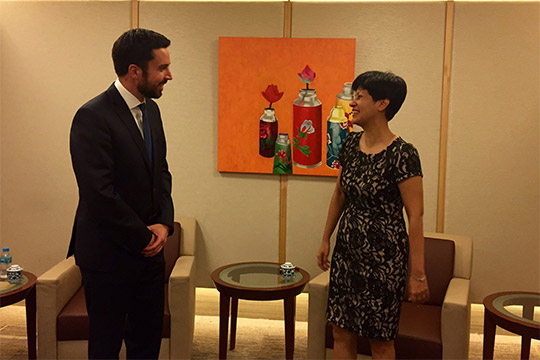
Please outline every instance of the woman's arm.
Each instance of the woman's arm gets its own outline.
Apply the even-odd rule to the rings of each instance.
[[[409,236],[411,264],[409,282],[409,300],[413,302],[425,302],[429,297],[429,292],[427,280],[425,273],[423,223],[423,188],[421,176],[415,176],[402,181],[398,185],[408,218],[409,224]]]
[[[335,229],[335,228],[344,209],[345,197],[340,184],[341,172],[341,168],[340,170],[337,179],[336,185],[332,196],[330,204],[322,241],[317,257],[318,259],[318,266],[325,271],[329,269],[330,263],[328,259],[330,244],[330,238]]]

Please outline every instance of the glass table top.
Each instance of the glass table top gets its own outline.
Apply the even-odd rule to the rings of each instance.
[[[25,285],[28,281],[28,280],[27,276],[23,274],[21,282],[13,284],[9,283],[7,280],[3,281],[0,281],[0,294],[8,293],[20,288]]]
[[[277,264],[255,263],[250,263],[246,264],[239,264],[223,269],[218,275],[221,280],[230,285],[252,288],[273,288],[290,286],[302,280],[304,275],[299,271],[295,271],[294,277],[286,280],[281,277],[280,272],[280,266]]]
[[[492,303],[494,308],[500,312],[510,317],[523,322],[538,326],[540,322],[534,320],[534,314],[537,310],[540,304],[540,295],[536,294],[505,294],[495,298]],[[509,307],[514,308],[515,305],[519,305],[525,307],[533,307],[533,318],[531,319],[523,316],[523,313],[517,312],[513,309],[515,311],[509,311]]]

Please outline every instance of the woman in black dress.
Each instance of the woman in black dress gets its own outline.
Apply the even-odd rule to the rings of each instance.
[[[422,172],[418,152],[413,146],[391,132],[387,124],[401,107],[407,92],[405,81],[400,77],[388,72],[371,71],[359,75],[353,83],[354,98],[351,103],[353,123],[362,127],[364,131],[349,133],[339,154],[341,168],[331,202],[322,242],[318,255],[318,265],[324,270],[331,268],[327,316],[333,327],[334,359],[356,359],[356,340],[358,335],[367,337],[370,342],[373,359],[395,359],[393,340],[397,337],[401,304],[404,297],[407,279],[409,287],[409,300],[423,303],[429,296],[428,286],[424,268],[423,199]],[[331,236],[339,220],[339,227],[331,265],[328,259]],[[403,206],[406,211],[409,224],[408,235],[403,216]],[[410,255],[410,269],[407,267]]]

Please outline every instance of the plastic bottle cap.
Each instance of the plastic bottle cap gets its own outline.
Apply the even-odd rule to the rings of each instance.
[[[9,248],[8,247],[4,247],[3,250],[4,252],[8,251],[9,253]]]

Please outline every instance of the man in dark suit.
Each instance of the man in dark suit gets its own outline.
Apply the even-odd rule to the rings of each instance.
[[[90,323],[88,358],[118,358],[123,339],[126,344],[128,358],[145,359],[157,359],[160,351],[164,304],[164,265],[163,248],[168,236],[173,230],[173,205],[171,195],[171,177],[166,159],[166,143],[159,108],[151,98],[160,98],[164,85],[173,78],[170,70],[169,39],[151,30],[133,29],[122,34],[113,45],[112,56],[118,79],[106,91],[89,101],[78,110],[73,120],[70,137],[70,147],[73,166],[79,189],[79,201],[68,256],[75,254],[76,263],[81,270]]]

